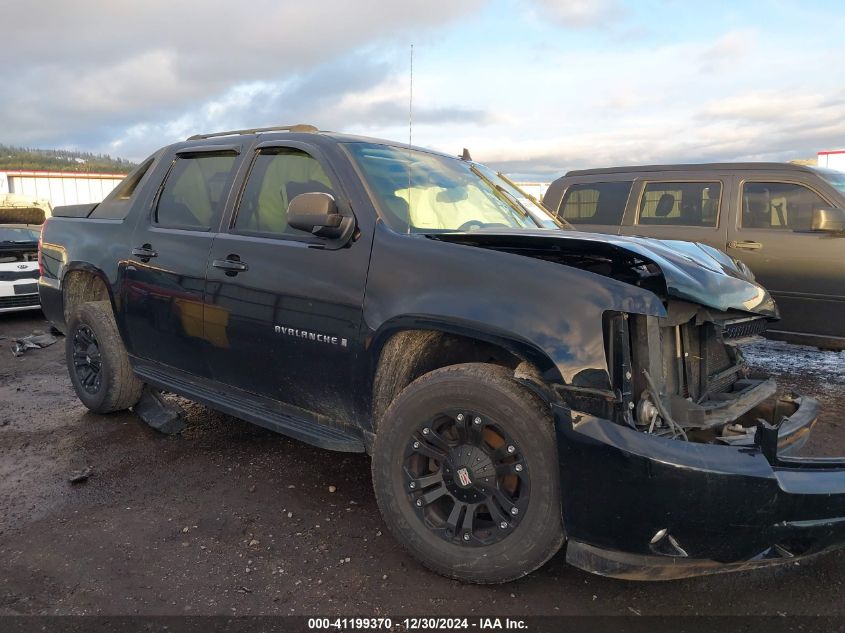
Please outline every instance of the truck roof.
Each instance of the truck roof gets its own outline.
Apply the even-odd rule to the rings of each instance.
[[[313,125],[300,123],[298,124],[257,128],[198,134],[192,135],[184,141],[174,144],[178,146],[187,147],[206,144],[217,144],[229,138],[236,138],[240,136],[263,136],[268,140],[301,139],[305,137],[319,138],[341,143],[348,143],[359,142],[385,145],[445,156],[453,158],[458,156],[422,147],[416,146],[401,142],[372,137],[322,130]]]
[[[573,170],[567,172],[565,176],[577,176],[599,174],[609,174],[634,172],[639,173],[671,171],[744,170],[782,170],[800,172],[816,172],[815,167],[811,166],[782,162],[729,162],[725,163],[701,163],[619,166],[604,168]]]

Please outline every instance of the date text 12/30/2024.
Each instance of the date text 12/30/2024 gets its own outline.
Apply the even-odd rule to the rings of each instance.
[[[308,630],[391,630],[395,626],[405,630],[473,630],[484,631],[507,630],[523,630],[527,629],[525,620],[499,617],[463,618],[415,617],[395,619],[378,617],[380,618],[308,618]]]

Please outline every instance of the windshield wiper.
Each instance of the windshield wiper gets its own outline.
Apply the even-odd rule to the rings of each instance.
[[[560,228],[572,229],[573,227],[565,219],[556,216],[556,214],[539,199],[525,191],[508,177],[504,174],[498,171],[496,175],[504,181],[514,189],[521,193],[529,200],[540,209],[545,211],[554,222],[560,226]]]
[[[529,219],[535,226],[540,227],[540,225],[537,221],[519,201],[502,186],[490,180],[481,170],[477,169],[474,165],[470,165],[470,169],[474,175],[478,177],[487,184],[492,187],[499,197],[505,201],[511,209],[515,211],[523,217]]]
[[[518,209],[517,210],[525,217],[532,218],[527,208],[509,191],[501,185],[495,184],[494,186],[513,203],[517,205]]]
[[[521,193],[535,205],[551,214],[551,210],[546,207],[545,204],[534,196],[525,191],[502,172],[497,172],[497,176],[500,178],[513,188]]]

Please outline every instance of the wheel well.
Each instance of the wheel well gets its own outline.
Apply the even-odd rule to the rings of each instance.
[[[375,431],[389,405],[404,388],[419,377],[436,369],[457,364],[478,362],[503,366],[513,371],[514,378],[536,392],[547,402],[551,399],[549,390],[536,366],[505,348],[486,341],[435,330],[405,330],[392,335],[382,348],[373,382],[372,405],[372,424]]]
[[[66,324],[70,317],[79,306],[85,302],[108,300],[110,299],[107,286],[100,277],[90,271],[71,271],[64,277],[62,285],[63,291],[64,319]]]

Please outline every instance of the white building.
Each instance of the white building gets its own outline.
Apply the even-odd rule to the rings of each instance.
[[[33,171],[0,171],[0,194],[8,193],[48,200],[53,207],[65,205],[94,203],[102,201],[124,178],[124,174]]]
[[[827,167],[841,171],[845,171],[845,149],[839,149],[837,150],[820,151],[817,155],[817,165],[820,167]]]
[[[532,196],[534,196],[537,200],[541,200],[546,191],[549,187],[551,183],[543,182],[517,182],[518,187]]]

